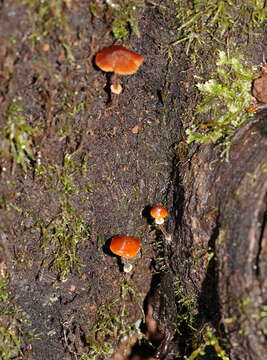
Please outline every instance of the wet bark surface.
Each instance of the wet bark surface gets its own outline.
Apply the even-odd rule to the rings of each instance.
[[[9,275],[9,289],[15,304],[29,317],[30,323],[22,330],[34,330],[36,337],[22,336],[23,355],[13,353],[13,358],[52,359],[83,359],[96,343],[111,344],[113,353],[91,355],[98,359],[179,359],[195,347],[185,339],[190,332],[184,323],[177,332],[177,319],[181,310],[175,284],[179,280],[186,295],[195,301],[194,316],[197,327],[212,324],[224,341],[232,359],[260,359],[266,350],[266,317],[263,312],[266,301],[266,185],[267,115],[263,112],[247,123],[235,136],[228,161],[220,158],[218,148],[214,146],[193,146],[178,153],[176,145],[185,141],[181,118],[189,104],[197,101],[193,78],[195,67],[183,52],[183,46],[170,46],[176,39],[175,5],[171,2],[150,2],[140,12],[138,21],[141,37],[131,34],[130,40],[124,44],[144,57],[144,63],[139,72],[132,76],[122,78],[123,94],[111,98],[108,90],[109,76],[95,67],[94,56],[100,49],[113,43],[107,14],[89,12],[87,1],[70,5],[65,1],[63,8],[67,21],[63,28],[55,26],[51,32],[46,28],[46,36],[33,40],[32,35],[39,25],[35,16],[39,7],[5,1],[0,4],[0,56],[1,62],[0,85],[1,112],[0,123],[2,134],[6,134],[10,105],[22,105],[15,117],[22,115],[27,125],[35,129],[31,146],[33,157],[25,160],[26,170],[13,159],[6,135],[1,138],[5,146],[1,150],[0,216],[1,220],[1,276],[6,270]],[[109,239],[118,233],[140,237],[143,243],[141,257],[135,260],[133,273],[129,275],[120,271],[120,261],[105,247]],[[62,276],[62,268],[54,265],[60,242],[70,233],[77,238],[77,254],[80,264],[72,263]],[[174,235],[171,243],[166,242],[147,216],[146,208],[161,202],[171,211],[166,229]],[[131,324],[131,341],[123,343],[126,324]],[[135,323],[143,318],[143,310],[148,321],[137,329],[132,330]],[[254,59],[256,63],[264,46],[263,42]],[[145,333],[149,343],[139,340]],[[212,353],[205,358],[213,360],[217,356]],[[106,331],[99,330],[100,322]]]
[[[260,359],[266,352],[266,339],[264,333],[266,320],[261,311],[266,304],[266,282],[265,278],[266,266],[266,174],[263,169],[266,162],[267,139],[265,130],[266,126],[266,112],[262,112],[242,128],[235,136],[228,161],[218,158],[215,147],[207,147],[200,152],[198,148],[192,155],[190,163],[185,166],[181,183],[184,205],[181,224],[177,232],[178,241],[173,250],[174,257],[170,260],[175,273],[179,273],[186,280],[188,291],[197,294],[200,321],[210,323],[227,337],[231,359]],[[198,252],[197,263],[181,261],[183,252],[183,258],[189,258],[185,251],[192,252]]]

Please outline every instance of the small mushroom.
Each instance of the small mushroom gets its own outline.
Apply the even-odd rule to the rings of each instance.
[[[252,114],[257,112],[258,111],[262,110],[267,109],[267,103],[263,103],[259,104],[260,103],[256,103],[251,105],[244,111],[248,114]]]
[[[259,104],[255,104],[257,103],[251,105],[247,108],[246,108],[245,112],[248,114],[254,113],[258,111],[259,109]]]
[[[260,102],[266,104],[267,102],[267,76],[265,75],[262,76],[258,78],[259,79],[254,80],[253,84],[252,93],[255,98]]]
[[[137,255],[141,248],[141,243],[139,239],[137,238],[124,235],[120,236],[116,236],[111,239],[110,248],[112,252],[120,257],[123,265],[123,271],[127,273],[132,271],[132,264],[128,263],[128,259],[131,258],[135,257]]]
[[[165,219],[168,215],[168,211],[164,206],[160,205],[157,205],[151,209],[150,212],[151,217],[155,220],[155,222],[159,227],[163,234],[166,240],[169,242],[172,240],[172,235],[166,231],[166,230],[163,224]]]
[[[120,94],[122,90],[122,87],[119,81],[119,75],[130,75],[136,72],[143,62],[143,57],[140,55],[120,45],[112,45],[112,46],[104,48],[96,54],[95,60],[95,64],[102,70],[106,72],[113,72],[114,75],[111,87],[111,92],[116,94]]]

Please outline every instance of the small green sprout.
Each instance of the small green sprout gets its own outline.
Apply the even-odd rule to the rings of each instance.
[[[198,83],[197,86],[202,96],[202,100],[197,107],[195,113],[197,121],[186,131],[188,143],[195,142],[204,144],[220,142],[224,149],[223,154],[227,154],[231,145],[231,140],[237,130],[251,115],[245,113],[245,109],[251,104],[251,85],[255,68],[252,66],[245,64],[243,57],[241,55],[229,56],[223,51],[219,51],[218,58],[216,65],[216,69],[212,76],[212,78],[204,83]]]

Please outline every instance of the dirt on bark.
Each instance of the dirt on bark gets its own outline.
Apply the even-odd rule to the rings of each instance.
[[[177,154],[177,144],[184,142],[181,118],[190,103],[197,101],[194,85],[194,66],[183,52],[183,46],[170,46],[177,38],[174,2],[148,2],[138,13],[138,25],[141,36],[131,33],[130,39],[123,44],[144,57],[144,63],[136,74],[121,78],[123,93],[111,96],[109,90],[110,75],[99,70],[94,63],[94,56],[101,49],[114,43],[108,18],[112,15],[112,6],[103,5],[108,2],[94,1],[94,11],[89,11],[87,1],[75,2],[63,1],[59,8],[53,5],[44,16],[40,11],[41,5],[33,1],[17,3],[10,0],[0,2],[0,98],[1,104],[0,125],[3,137],[1,152],[0,212],[1,222],[1,275],[8,273],[8,288],[19,325],[20,351],[10,350],[11,359],[147,359],[180,359],[195,346],[186,346],[187,327],[184,334],[176,331],[180,309],[174,283],[181,280],[186,294],[196,300],[195,316],[199,326],[211,323],[226,340],[232,359],[260,359],[266,348],[265,325],[261,310],[266,304],[266,190],[264,166],[267,145],[264,113],[241,129],[234,139],[228,163],[220,158],[216,148],[194,146]],[[132,235],[142,240],[141,256],[133,261],[134,268],[131,274],[122,273],[120,260],[110,253],[107,245],[111,237],[120,234]],[[170,209],[167,230],[173,234],[172,244],[167,242],[148,216],[149,207],[159,203]],[[264,42],[254,55],[252,45],[247,54],[258,64]],[[52,13],[56,18],[56,24],[48,22]],[[106,6],[110,12],[103,13],[100,6]],[[206,358],[218,358],[212,351]],[[40,21],[46,19],[46,28]],[[65,16],[59,17],[59,9]],[[11,128],[12,120],[17,128]],[[19,148],[20,140],[25,147]]]
[[[101,72],[94,64],[94,56],[100,49],[113,43],[108,26],[103,16],[93,17],[86,1],[63,9],[67,18],[63,35],[57,26],[39,39],[31,39],[37,26],[41,26],[36,18],[39,6],[23,5],[6,0],[1,6],[1,127],[8,140],[2,153],[1,164],[1,227],[2,267],[7,269],[9,276],[9,291],[15,298],[15,303],[31,321],[30,329],[34,329],[34,340],[24,344],[23,350],[34,359],[72,359],[85,353],[95,332],[102,342],[116,346],[126,329],[143,316],[143,302],[150,288],[153,268],[155,233],[142,213],[150,204],[163,203],[171,208],[171,167],[173,148],[179,129],[179,82],[183,76],[177,71],[180,53],[170,62],[168,51],[173,18],[156,5],[143,9],[139,26],[142,37],[131,36],[131,42],[124,44],[144,56],[144,63],[137,74],[122,78],[123,94],[111,99],[107,88],[108,74]],[[142,240],[142,255],[135,263],[133,273],[129,276],[122,273],[116,257],[111,255],[104,244],[116,234],[126,234],[138,237]],[[10,137],[7,129],[12,116],[33,129],[32,133],[25,128],[29,141],[22,160],[15,158],[19,151],[17,145],[20,127]],[[108,327],[106,335],[97,326]],[[113,340],[111,334],[115,328],[118,334]]]

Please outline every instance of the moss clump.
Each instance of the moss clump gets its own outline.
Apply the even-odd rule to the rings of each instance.
[[[191,335],[198,330],[196,328],[196,323],[197,303],[195,298],[186,293],[185,289],[180,279],[177,279],[174,283],[175,298],[178,317],[177,315],[176,329],[178,334],[181,335],[184,333],[186,333]]]
[[[71,10],[74,2],[70,0],[41,0],[43,1],[35,0],[24,0],[23,3],[25,5],[29,8],[29,12],[32,20],[33,20],[33,31],[30,37],[35,42],[40,40],[45,37],[50,35],[58,30],[69,31],[69,25],[65,13],[67,9]]]
[[[25,346],[23,339],[24,336],[28,338],[35,336],[27,331],[23,332],[23,327],[29,325],[29,320],[27,316],[22,313],[21,309],[17,307],[12,303],[12,299],[10,295],[7,290],[7,286],[9,281],[7,274],[1,274],[0,277],[0,358],[3,360],[18,359],[18,358],[22,359],[25,355],[23,349]]]
[[[187,357],[184,359],[190,360],[194,360],[199,358],[199,356],[205,356],[208,352],[210,356],[212,354],[213,358],[218,359],[226,360],[230,360],[229,355],[228,357],[227,353],[221,346],[214,330],[209,326],[208,326],[204,329],[203,340],[204,340],[202,344]]]
[[[89,5],[89,10],[94,20],[95,19],[102,17],[104,17],[106,22],[110,27],[112,34],[116,40],[127,40],[132,32],[139,37],[140,35],[138,24],[138,16],[139,10],[146,6],[144,0],[126,0],[122,1],[116,0],[109,0],[102,2],[96,0],[92,0]]]
[[[177,279],[174,284],[177,312],[176,333],[177,331],[178,338],[182,338],[182,342],[184,342],[184,350],[187,356],[183,357],[187,360],[193,360],[198,359],[202,356],[208,355],[208,359],[217,359],[230,360],[225,349],[223,349],[221,342],[224,340],[218,337],[218,333],[210,324],[202,324],[201,325],[197,299],[187,293],[180,279]]]
[[[246,65],[241,54],[236,53],[233,57],[228,55],[223,51],[219,51],[219,55],[216,64],[216,69],[213,74],[211,79],[203,83],[198,83],[197,86],[203,98],[198,105],[195,112],[195,123],[186,131],[188,143],[195,142],[205,144],[219,142],[224,148],[224,153],[227,153],[231,144],[231,140],[234,135],[236,130],[247,120],[250,115],[245,114],[245,109],[251,104],[251,83],[253,79],[253,74],[255,70],[252,66]]]
[[[230,31],[234,31],[240,34],[250,36],[253,29],[257,28],[266,20],[267,12],[266,6],[264,0],[222,0],[218,1],[214,0],[195,0],[191,1],[189,6],[187,0],[177,0],[177,15],[180,25],[178,29],[179,37],[175,44],[183,42],[186,43],[186,53],[193,56],[195,58],[202,47],[209,48],[214,46],[213,42],[215,41],[219,44]]]
[[[3,131],[3,139],[1,139],[0,154],[1,157],[6,157],[11,158],[14,170],[15,163],[16,164],[20,165],[23,170],[26,171],[28,163],[35,164],[35,158],[32,150],[33,140],[33,135],[37,130],[28,125],[24,117],[23,112],[23,106],[19,105],[15,99],[9,106],[7,112],[7,123]]]
[[[144,315],[142,309],[140,297],[130,285],[128,282],[123,280],[120,284],[119,296],[114,299],[109,301],[105,304],[99,305],[97,312],[95,322],[88,332],[85,336],[85,340],[87,347],[87,352],[82,355],[81,359],[85,360],[106,359],[110,359],[112,354],[114,355],[114,343],[119,344],[122,338],[134,339],[138,331],[135,323],[131,323],[130,318],[130,310],[127,305],[135,301],[142,312],[142,316]],[[129,303],[129,298],[131,299],[131,302]]]
[[[79,271],[82,265],[78,253],[78,247],[83,241],[87,239],[89,235],[89,231],[86,225],[83,221],[75,212],[70,203],[67,201],[62,204],[61,211],[56,218],[51,221],[49,225],[45,227],[43,224],[39,224],[42,230],[42,235],[41,246],[45,254],[45,258],[42,265],[47,265],[52,271],[56,273],[60,281],[66,281],[70,273],[74,267]]]
[[[141,0],[137,1],[127,1],[120,7],[115,11],[112,23],[112,32],[114,37],[118,40],[126,40],[129,36],[130,32],[132,32],[139,37],[140,35],[139,29],[138,27],[137,18],[139,10],[145,6],[144,1]]]

